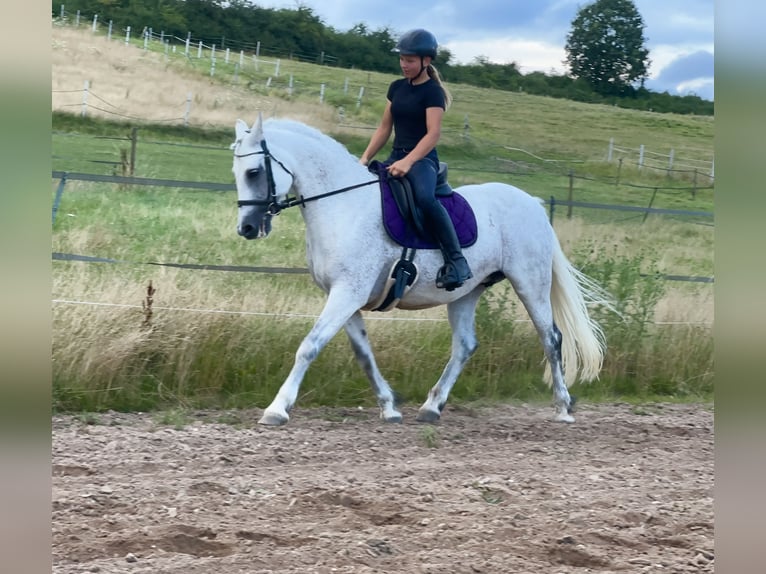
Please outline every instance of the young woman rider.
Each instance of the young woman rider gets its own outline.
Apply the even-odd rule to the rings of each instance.
[[[386,106],[381,121],[359,161],[365,166],[387,142],[393,129],[394,137],[392,150],[387,160],[389,174],[398,177],[408,175],[428,229],[439,243],[445,263],[437,275],[436,285],[451,292],[473,276],[461,249],[454,227],[447,211],[435,197],[436,179],[439,167],[436,145],[440,137],[442,117],[451,102],[451,97],[432,62],[436,58],[437,42],[433,34],[424,29],[414,29],[402,35],[392,52],[399,53],[400,66],[404,77],[391,83],[388,90]]]

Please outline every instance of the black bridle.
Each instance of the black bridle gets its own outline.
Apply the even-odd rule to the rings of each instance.
[[[266,199],[238,200],[237,204],[240,208],[244,206],[264,206],[268,207],[268,213],[272,215],[278,214],[283,208],[287,207],[284,202],[279,202],[277,199],[276,191],[271,160],[273,159],[290,177],[294,179],[294,174],[280,161],[272,156],[267,147],[265,140],[261,142],[261,150],[244,154],[234,154],[236,158],[241,158],[263,154],[267,181],[268,195]]]
[[[379,179],[376,179],[306,198],[302,196],[300,197],[287,198],[283,201],[277,201],[276,186],[274,180],[271,160],[275,161],[294,181],[295,176],[286,166],[269,152],[265,140],[261,142],[261,150],[244,154],[234,154],[236,158],[241,158],[250,156],[263,154],[268,188],[268,194],[266,199],[237,200],[238,207],[249,206],[265,206],[268,208],[267,213],[271,215],[276,215],[284,209],[298,205],[305,207],[306,202],[313,201],[379,182]]]

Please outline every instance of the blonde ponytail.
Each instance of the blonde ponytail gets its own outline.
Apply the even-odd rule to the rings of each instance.
[[[444,94],[445,100],[445,111],[449,108],[452,102],[452,97],[449,91],[446,87],[437,69],[432,63],[427,66],[427,72],[428,76],[438,84],[441,88]]]

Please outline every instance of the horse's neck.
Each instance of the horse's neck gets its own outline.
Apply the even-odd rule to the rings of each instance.
[[[349,244],[347,232],[355,228],[366,228],[374,216],[375,208],[370,205],[379,205],[379,187],[373,182],[377,179],[349,153],[335,144],[310,137],[306,137],[297,145],[289,146],[286,140],[280,141],[280,146],[290,157],[290,168],[294,175],[293,193],[307,200],[300,208],[305,222],[307,238],[310,249],[319,252],[336,252]],[[361,187],[331,194],[336,191],[353,186]],[[310,198],[330,194],[316,200]]]
[[[303,135],[298,139],[298,145],[291,144],[282,137],[278,144],[281,149],[278,156],[276,152],[274,157],[290,156],[290,168],[294,176],[293,193],[307,199],[374,180],[375,176],[371,173],[343,148],[328,137],[326,141]],[[322,212],[330,206],[342,205],[352,209],[358,203],[363,203],[364,199],[363,195],[350,190],[306,203],[306,208],[316,207]]]

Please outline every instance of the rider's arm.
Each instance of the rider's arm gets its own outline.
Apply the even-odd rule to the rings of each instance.
[[[367,165],[371,159],[375,156],[386,143],[391,135],[393,127],[393,117],[391,111],[391,101],[387,101],[381,120],[366,149],[358,161],[362,164]]]

